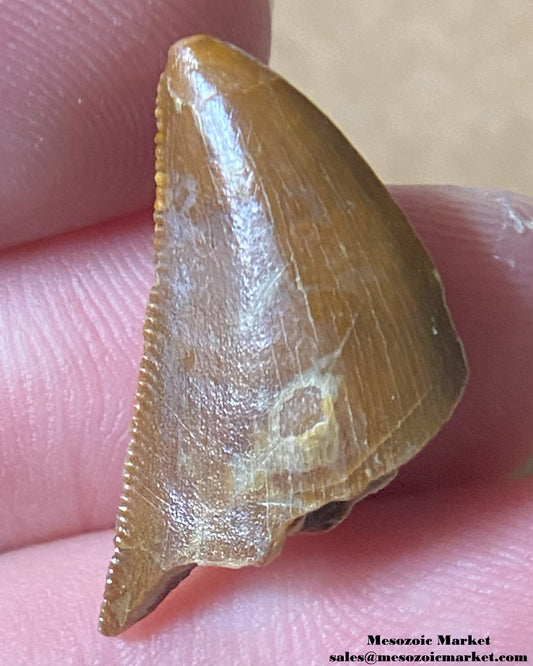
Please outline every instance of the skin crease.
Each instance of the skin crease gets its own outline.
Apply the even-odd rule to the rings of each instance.
[[[491,646],[477,651],[531,655],[530,619],[533,615],[533,484],[524,463],[531,456],[533,349],[533,202],[519,195],[448,187],[396,187],[391,189],[433,256],[445,286],[448,304],[468,354],[471,376],[465,396],[451,422],[385,491],[360,503],[342,525],[327,535],[294,537],[288,541],[281,557],[264,569],[198,570],[147,619],[116,640],[99,636],[96,623],[112,541],[112,534],[142,342],[141,330],[146,298],[152,281],[152,108],[130,125],[127,107],[119,105],[116,120],[108,125],[90,114],[78,128],[85,149],[96,144],[104,172],[116,174],[111,198],[96,188],[90,160],[51,153],[45,170],[64,174],[76,168],[77,192],[30,190],[18,177],[11,183],[1,219],[0,290],[0,549],[0,664],[183,664],[327,664],[330,653],[363,653],[370,633],[389,637],[453,635],[491,636]],[[211,25],[213,3],[168,2],[164,37],[145,46],[146,56],[139,63],[140,97],[153,100],[157,75],[168,45],[186,32],[211,29],[266,57],[268,50],[268,6],[252,21],[241,5],[220,30],[213,29],[226,15],[219,11]],[[121,3],[121,8],[133,18],[118,29],[134,37],[159,29],[158,18],[140,3]],[[23,2],[5,3],[0,32],[20,26],[19,44],[34,43]],[[28,114],[25,122],[34,127],[42,113],[23,104],[24,87],[8,103]],[[146,141],[149,166],[127,162],[128,146]],[[58,59],[57,43],[45,35],[40,46],[43,63]],[[113,51],[117,42],[90,24],[94,35],[102,34],[100,49]],[[27,57],[27,71],[35,72],[36,50],[21,47],[21,58]],[[119,51],[114,66],[128,72],[126,51]],[[68,24],[77,11],[68,3],[53,5],[62,8]],[[16,125],[7,130],[7,142],[20,140]],[[20,230],[13,220],[13,201],[20,205]],[[52,25],[50,3],[37,3],[47,17]],[[423,650],[406,648],[396,652],[428,654],[435,646]],[[94,22],[111,20],[94,6]],[[28,174],[36,157],[26,145]],[[2,137],[2,160],[13,159]],[[64,211],[60,221],[47,211]],[[46,82],[48,68],[36,73]],[[80,70],[83,57],[68,70]]]

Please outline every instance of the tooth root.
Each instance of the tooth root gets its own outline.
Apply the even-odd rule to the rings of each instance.
[[[415,455],[451,415],[463,391],[468,369],[447,309],[437,271],[399,208],[369,167],[325,116],[282,78],[240,50],[204,35],[174,44],[158,87],[156,151],[155,252],[156,283],[149,298],[144,329],[145,341],[113,555],[109,570],[99,626],[103,634],[115,635],[146,615],[198,564],[235,568],[268,563],[293,531],[327,529],[343,519],[354,502],[388,482],[399,467]]]

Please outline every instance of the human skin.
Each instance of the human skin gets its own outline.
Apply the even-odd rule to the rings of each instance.
[[[0,59],[12,63],[10,82],[1,72],[0,177],[0,340],[0,664],[316,664],[328,662],[330,654],[363,653],[370,633],[386,637],[454,635],[490,636],[491,644],[477,651],[533,655],[530,624],[533,613],[533,485],[526,461],[531,458],[533,347],[533,202],[511,193],[446,187],[395,187],[390,189],[431,253],[445,285],[447,301],[466,350],[471,373],[466,393],[451,421],[386,490],[359,503],[345,523],[326,535],[299,535],[288,540],[281,557],[264,569],[198,569],[145,620],[116,639],[101,637],[95,628],[109,559],[140,356],[145,302],[152,282],[153,104],[156,82],[170,43],[188,33],[210,31],[267,59],[269,39],[268,3],[202,2],[162,2],[156,12],[140,0],[121,3],[121,24],[91,3],[82,33],[76,33],[66,67],[64,57],[69,26],[78,24],[72,5],[38,2],[39,22],[18,1],[2,5],[0,49],[13,42],[19,50]],[[81,113],[59,115],[57,103],[78,80],[81,72],[90,78],[75,95]],[[96,63],[114,61],[104,75],[88,62],[97,53]],[[91,90],[92,102],[83,103],[83,90]],[[28,96],[28,80],[40,97]],[[436,645],[413,652],[440,651]]]

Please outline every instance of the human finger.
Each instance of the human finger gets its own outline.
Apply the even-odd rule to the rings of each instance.
[[[110,532],[93,533],[8,553],[0,557],[0,579],[2,583],[2,621],[0,625],[0,656],[5,664],[109,663],[118,664],[290,664],[329,663],[329,654],[423,654],[437,653],[527,654],[530,647],[530,621],[533,611],[532,480],[488,488],[477,487],[394,497],[367,498],[341,526],[324,535],[299,535],[290,539],[280,557],[266,567],[235,570],[197,568],[152,614],[117,638],[99,636],[96,626],[112,536]],[[432,645],[404,647],[369,642],[369,636],[388,638],[431,637]],[[438,646],[438,636],[468,637],[490,638],[489,645],[449,647]]]
[[[138,363],[142,352],[141,329],[147,295],[153,279],[151,236],[148,219],[141,216],[5,252],[0,268],[4,344],[0,349],[0,402],[4,407],[4,418],[0,421],[3,463],[0,467],[0,516],[2,548],[12,548],[28,543],[112,526],[120,494],[122,465],[128,441],[128,425],[132,414]],[[415,460],[400,470],[396,491],[494,481],[515,473],[531,454],[530,433],[533,427],[529,381],[533,373],[533,294],[530,289],[532,265],[531,202],[513,195],[489,195],[467,189],[412,188],[394,191],[433,253],[445,286],[451,311],[464,341],[472,375],[463,401],[445,430]],[[518,233],[511,220],[521,218],[526,231]]]
[[[11,246],[151,207],[154,195],[153,174],[154,105],[158,77],[165,63],[169,46],[181,37],[200,32],[209,33],[236,44],[264,60],[268,59],[270,39],[270,10],[268,0],[165,0],[155,3],[133,0],[111,3],[101,0],[83,3],[47,0],[29,3],[23,0],[9,0],[3,3],[0,29],[0,118],[0,199],[2,206],[0,221],[0,247]]]

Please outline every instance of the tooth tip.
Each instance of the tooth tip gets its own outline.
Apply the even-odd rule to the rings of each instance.
[[[164,571],[142,547],[139,551],[134,546],[114,553],[112,573],[108,573],[103,602],[101,606],[98,624],[100,633],[107,636],[115,636],[121,633],[147,615],[166,597],[168,593],[183,581],[193,569],[195,564],[177,564]],[[155,554],[157,549],[153,548]]]

